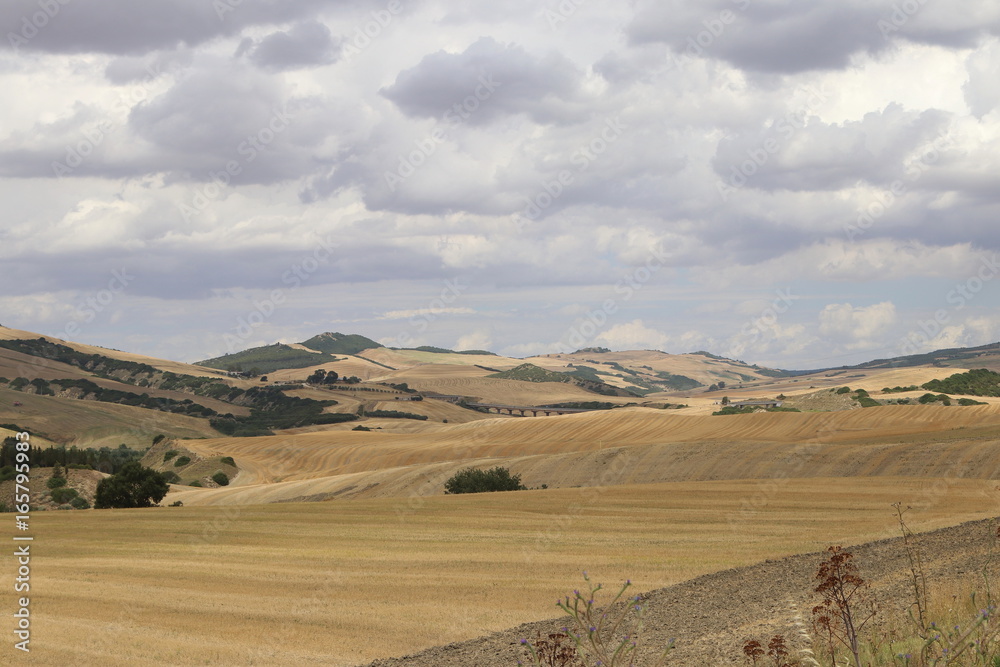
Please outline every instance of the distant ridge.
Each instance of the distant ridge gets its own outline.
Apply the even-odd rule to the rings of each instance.
[[[273,372],[280,369],[293,369],[311,367],[333,360],[322,355],[355,355],[365,350],[381,347],[379,343],[360,335],[335,332],[325,332],[298,344],[308,350],[301,349],[282,343],[252,348],[239,352],[197,362],[199,365],[229,371],[255,371],[262,374]]]

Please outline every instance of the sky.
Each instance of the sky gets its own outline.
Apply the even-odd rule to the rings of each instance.
[[[1000,340],[1000,9],[995,0],[475,0],[461,3],[430,0],[157,0],[7,0],[0,5],[0,263],[0,325],[185,362],[265,344],[302,341],[326,330],[362,334],[390,346],[483,349],[518,357],[596,346],[684,353],[701,350],[780,369],[818,368]]]

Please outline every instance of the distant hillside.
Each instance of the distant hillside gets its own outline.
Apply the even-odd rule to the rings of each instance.
[[[248,349],[243,351],[197,362],[199,365],[228,371],[247,372],[253,375],[270,373],[276,370],[288,368],[303,368],[317,365],[332,360],[324,355],[310,352],[279,343],[272,345]]]
[[[355,355],[365,350],[380,347],[379,343],[360,335],[349,335],[328,332],[313,337],[295,346],[279,343],[245,350],[198,362],[199,365],[223,370],[248,372],[253,375],[266,374],[281,369],[291,369],[306,368],[335,360],[327,355]]]
[[[338,354],[355,355],[365,350],[382,347],[379,343],[361,335],[353,334],[332,333],[328,332],[313,337],[301,343],[305,347],[328,354]]]
[[[492,374],[485,377],[495,379],[527,381],[537,383],[556,382],[576,384],[582,388],[595,393],[612,396],[636,396],[637,394],[602,382],[571,374],[547,370],[529,363],[526,363],[509,370]]]
[[[929,365],[943,367],[947,366],[985,368],[992,370],[1000,370],[1000,342],[976,347],[966,348],[947,348],[924,353],[889,358],[877,359],[857,365],[832,368],[827,368],[803,372],[812,373],[836,370],[854,370],[911,367]]]

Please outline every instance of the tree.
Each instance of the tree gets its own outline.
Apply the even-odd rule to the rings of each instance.
[[[478,493],[485,492],[528,490],[521,483],[520,475],[511,475],[508,469],[498,466],[487,471],[471,468],[462,469],[445,482],[446,494]]]
[[[729,405],[730,401],[730,400],[727,395],[721,398],[721,404],[724,406]]]
[[[166,494],[169,488],[163,476],[152,469],[144,467],[137,461],[131,461],[122,466],[118,473],[100,481],[97,487],[95,498],[95,509],[149,507],[159,502]]]
[[[718,386],[720,390],[725,388],[726,387],[726,383],[724,381],[720,381],[718,384]]]

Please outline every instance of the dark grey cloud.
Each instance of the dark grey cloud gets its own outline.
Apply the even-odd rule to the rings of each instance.
[[[285,31],[278,31],[270,34],[259,40],[247,38],[242,41],[237,52],[237,56],[247,56],[256,66],[269,71],[279,71],[327,65],[335,62],[339,57],[341,50],[341,41],[333,38],[328,27],[315,19],[297,23]]]
[[[947,21],[937,20],[934,8],[928,8],[924,2],[901,3],[884,0],[873,2],[850,0],[835,3],[822,0],[715,0],[701,4],[675,0],[671,2],[649,2],[639,9],[626,31],[631,44],[659,42],[669,45],[679,57],[721,59],[740,69],[759,72],[785,73],[840,69],[848,65],[859,54],[875,54],[892,47],[897,39],[953,47],[974,45],[983,35],[1000,33],[1000,17],[985,0],[970,0],[949,4]]]
[[[55,53],[100,53],[133,55],[202,44],[221,36],[232,36],[251,26],[277,25],[311,17],[325,10],[345,10],[383,9],[385,3],[378,0],[296,0],[292,2],[275,2],[268,0],[161,0],[146,3],[127,0],[101,0],[97,2],[58,0],[42,3],[37,0],[8,0],[0,4],[0,34],[7,36],[0,43],[0,48]]]
[[[551,52],[544,56],[534,56],[520,46],[500,43],[491,37],[482,37],[461,53],[438,52],[426,56],[415,66],[398,74],[394,83],[380,92],[408,116],[422,118],[443,118],[449,113],[457,113],[463,122],[470,125],[484,125],[510,115],[525,114],[539,124],[561,124],[577,122],[588,115],[586,97],[582,91],[583,73],[565,56]]]

